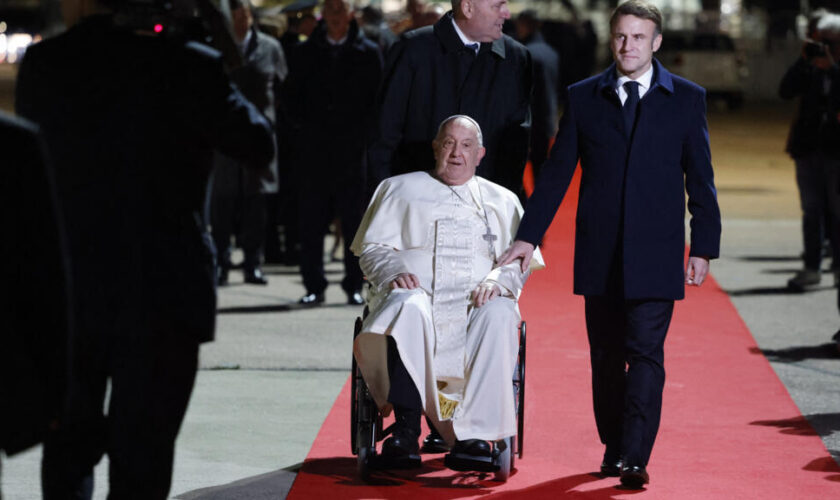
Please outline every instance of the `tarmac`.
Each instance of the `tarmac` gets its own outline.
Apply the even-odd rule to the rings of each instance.
[[[295,304],[304,291],[296,267],[266,266],[270,284],[264,287],[242,284],[239,272],[231,272],[231,285],[220,290],[216,341],[202,346],[200,371],[187,415],[178,439],[171,497],[179,499],[273,499],[284,498],[324,419],[349,374],[353,321],[362,308],[347,305],[339,284],[342,275],[341,264],[327,263],[329,283],[326,306],[304,310]],[[760,347],[754,354],[766,356],[799,408],[822,439],[834,459],[840,461],[840,355],[830,338],[840,326],[836,290],[826,261],[822,284],[802,293],[791,293],[785,283],[801,266],[801,242],[800,215],[792,161],[782,152],[793,107],[769,102],[732,113],[712,105],[709,116],[713,161],[724,220],[721,258],[712,262],[712,275],[730,297]],[[40,448],[4,460],[1,481],[4,499],[40,499],[39,480]],[[97,466],[95,499],[105,499],[107,487],[107,457]],[[793,422],[788,429],[782,422],[779,432],[796,430]]]

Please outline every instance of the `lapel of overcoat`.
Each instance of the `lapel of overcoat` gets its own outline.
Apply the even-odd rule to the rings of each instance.
[[[662,105],[668,105],[662,99],[663,95],[669,95],[673,93],[673,82],[670,74],[657,60],[653,58],[654,73],[650,87],[640,101],[637,112],[636,125],[632,138],[628,141],[624,128],[621,102],[616,91],[617,81],[615,62],[601,74],[596,88],[603,105],[600,110],[605,121],[605,126],[620,133],[628,154],[633,144],[637,143],[639,138],[648,136],[657,124],[657,115]]]

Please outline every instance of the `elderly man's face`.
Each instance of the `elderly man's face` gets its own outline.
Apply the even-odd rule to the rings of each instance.
[[[485,153],[485,148],[479,144],[476,128],[469,121],[462,119],[457,119],[447,124],[433,143],[436,162],[435,174],[438,179],[449,185],[461,185],[472,179],[478,165]]]
[[[502,37],[502,29],[505,20],[511,18],[507,0],[463,0],[462,4],[467,20],[467,24],[465,32],[472,39],[479,42],[491,42]]]

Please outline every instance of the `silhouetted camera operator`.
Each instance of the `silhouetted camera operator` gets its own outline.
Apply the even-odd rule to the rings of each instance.
[[[840,14],[822,13],[813,17],[809,26],[809,38],[803,46],[801,56],[788,70],[780,83],[779,94],[783,99],[800,98],[798,112],[791,127],[786,149],[796,163],[796,177],[803,215],[804,268],[788,281],[788,288],[800,291],[821,282],[822,243],[827,235],[831,242],[835,285],[840,279],[840,196],[837,191],[840,180],[840,77]]]
[[[168,16],[143,15],[161,5],[151,1],[131,4],[122,0],[62,0],[69,31],[30,47],[20,67],[16,95],[16,112],[40,125],[55,168],[56,187],[69,242],[76,327],[67,407],[57,429],[45,440],[43,464],[44,498],[89,498],[92,492],[92,468],[105,452],[110,456],[110,498],[165,499],[170,488],[175,439],[187,407],[196,374],[198,345],[213,338],[215,312],[214,253],[203,211],[214,148],[253,167],[264,168],[274,155],[271,124],[230,85],[219,53],[206,46],[184,40]],[[111,387],[107,417],[102,413],[108,379]]]

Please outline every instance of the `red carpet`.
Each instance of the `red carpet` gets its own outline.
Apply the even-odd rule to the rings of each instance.
[[[349,383],[345,386],[329,414],[288,496],[292,499],[329,498],[471,498],[491,495],[495,498],[563,498],[738,499],[840,499],[840,470],[814,431],[801,414],[763,356],[731,302],[712,278],[700,289],[689,289],[687,299],[678,303],[666,346],[666,384],[662,424],[650,464],[651,483],[645,491],[622,490],[615,478],[601,479],[596,473],[603,451],[597,436],[591,406],[588,351],[583,315],[583,298],[571,295],[573,240],[576,181],[548,233],[544,252],[548,268],[535,274],[527,286],[520,306],[528,325],[527,392],[524,455],[507,483],[501,484],[479,474],[456,473],[443,467],[442,455],[425,456],[424,467],[416,471],[381,474],[375,484],[366,484],[357,479],[349,442]],[[352,326],[348,325],[348,357]]]

